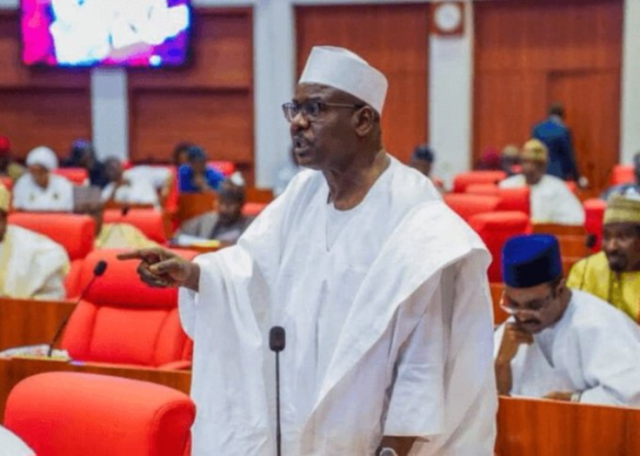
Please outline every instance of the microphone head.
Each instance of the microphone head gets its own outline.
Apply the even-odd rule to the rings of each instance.
[[[279,352],[285,349],[286,341],[285,329],[280,326],[275,326],[271,328],[269,336],[269,345],[271,350],[275,352]]]
[[[103,275],[106,270],[108,265],[106,261],[102,260],[100,260],[96,265],[94,268],[93,272],[94,276],[99,276]]]

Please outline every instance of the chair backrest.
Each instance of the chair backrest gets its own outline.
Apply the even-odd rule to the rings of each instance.
[[[606,202],[603,200],[594,198],[583,201],[583,205],[585,212],[585,229],[590,235],[595,236],[595,240],[592,250],[599,251],[602,243],[603,227],[604,214],[606,207]]]
[[[453,193],[449,194],[445,194],[443,198],[446,204],[460,216],[467,221],[473,216],[477,214],[496,211],[500,202],[500,198],[496,196],[480,195],[461,193]]]
[[[24,440],[39,456],[104,456],[125,455],[148,456],[174,456],[183,454],[190,439],[190,429],[195,417],[195,407],[193,401],[184,393],[162,385],[142,381],[102,375],[70,372],[49,372],[28,377],[16,385],[9,395],[5,416],[5,426]]]
[[[628,183],[633,183],[635,180],[634,169],[633,165],[615,165],[612,170],[611,177],[611,185],[616,185]]]
[[[12,191],[13,188],[14,182],[10,177],[6,176],[0,176],[0,182],[7,190]]]
[[[132,208],[127,211],[119,209],[107,209],[104,211],[103,218],[104,223],[127,223],[136,227],[146,235],[150,239],[160,244],[165,244],[167,240],[162,214],[159,210],[151,208]]]
[[[501,188],[494,184],[472,184],[466,187],[466,193],[470,194],[496,196],[501,199],[497,207],[497,211],[520,211],[526,213],[529,217],[531,212],[530,207],[530,190],[528,186],[513,188]]]
[[[105,273],[95,281],[73,313],[63,336],[62,347],[69,351],[72,358],[80,360],[158,367],[184,359],[188,349],[188,339],[181,327],[177,307],[177,289],[152,288],[141,282],[136,271],[139,261],[120,261],[116,257],[122,250],[97,250],[88,256],[83,263],[80,278],[80,287],[84,288],[91,280],[95,266],[102,259],[109,264]],[[197,254],[190,251],[176,251],[185,258],[190,259]]]
[[[496,212],[479,214],[475,215],[469,219],[469,224],[479,235],[485,243],[492,256],[492,262],[488,270],[489,282],[502,282],[502,266],[501,255],[502,249],[506,241],[510,238],[517,235],[527,234],[531,232],[531,224],[527,215],[518,211],[505,211],[503,212]]]
[[[84,258],[93,250],[95,238],[95,221],[91,216],[62,213],[44,213],[16,212],[9,215],[9,223],[16,225],[47,236],[65,248],[71,261]]]
[[[468,171],[470,172],[460,173],[454,177],[453,190],[454,193],[461,193],[465,192],[468,185],[475,184],[496,184],[507,177],[506,173],[502,171]]]
[[[71,167],[69,168],[57,168],[53,170],[53,173],[64,177],[70,181],[75,185],[83,185],[87,182],[89,178],[88,172],[85,168]]]
[[[208,161],[206,164],[213,167],[227,177],[234,173],[236,168],[234,163],[229,161]]]

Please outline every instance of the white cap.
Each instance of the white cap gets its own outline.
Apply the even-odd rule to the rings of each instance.
[[[387,78],[378,70],[370,65],[358,55],[344,48],[329,46],[317,46],[312,48],[303,72],[298,83],[315,83],[330,86],[355,96],[374,108],[381,115],[386,95],[388,86]]]
[[[58,166],[58,161],[57,157],[54,152],[49,148],[44,146],[40,146],[31,150],[27,156],[26,161],[26,166],[40,165],[50,171],[55,170]]]

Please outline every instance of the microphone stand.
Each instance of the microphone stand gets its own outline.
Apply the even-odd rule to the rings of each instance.
[[[280,401],[280,373],[279,354],[285,347],[286,341],[286,337],[284,328],[280,326],[275,326],[271,328],[269,336],[269,345],[271,350],[275,352],[276,362],[276,432],[277,456],[282,456],[281,447],[281,424]]]

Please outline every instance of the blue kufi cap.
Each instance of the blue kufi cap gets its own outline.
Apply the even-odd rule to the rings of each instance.
[[[550,282],[561,276],[562,272],[562,265],[559,244],[554,236],[546,234],[533,234],[514,237],[507,241],[502,249],[503,280],[506,285],[515,288],[527,288]]]

